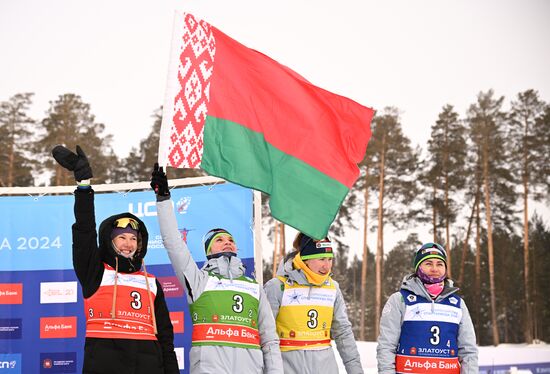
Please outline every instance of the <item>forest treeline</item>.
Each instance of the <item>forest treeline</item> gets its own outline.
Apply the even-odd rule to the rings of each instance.
[[[403,276],[411,270],[412,252],[423,242],[432,240],[444,245],[449,254],[448,269],[469,306],[480,345],[541,341],[550,341],[550,230],[547,223],[529,207],[533,201],[549,202],[550,198],[550,105],[544,101],[535,89],[518,93],[505,108],[505,97],[496,95],[492,90],[479,93],[465,113],[458,113],[450,103],[444,106],[432,124],[426,124],[426,132],[431,125],[431,135],[424,147],[414,147],[404,133],[398,108],[388,107],[377,113],[371,126],[372,134],[365,157],[360,165],[361,175],[344,202],[330,230],[331,237],[337,244],[334,274],[343,291],[356,337],[362,340],[376,340],[381,309],[389,295],[397,290]],[[149,179],[151,168],[157,158],[162,108],[152,110],[150,133],[124,157],[116,154],[104,124],[98,123],[89,104],[76,94],[64,94],[53,100],[43,118],[31,118],[33,93],[19,93],[0,103],[0,187],[51,185],[71,185],[74,177],[53,161],[49,151],[58,143],[74,149],[78,143],[84,150],[93,150],[92,164],[95,184],[144,181]],[[285,226],[271,218],[267,204],[269,197],[263,196],[263,227],[268,230],[274,244],[273,262],[264,261],[264,280],[271,278],[280,260],[292,248],[285,248]],[[392,248],[384,248],[384,227],[398,231],[429,224],[432,237],[427,238],[412,234]],[[351,257],[344,231],[351,226],[363,233],[362,257]],[[169,179],[201,175],[201,171],[168,169]],[[376,235],[376,249],[366,245],[369,235]]]

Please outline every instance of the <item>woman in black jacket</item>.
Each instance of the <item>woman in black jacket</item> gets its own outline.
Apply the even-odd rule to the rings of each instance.
[[[89,181],[93,174],[85,154],[78,145],[76,154],[62,146],[56,146],[51,152],[60,165],[73,172],[78,183],[75,193],[74,213],[76,222],[72,225],[73,247],[73,266],[82,289],[86,314],[86,334],[83,373],[129,373],[157,374],[179,373],[173,342],[173,330],[161,285],[153,275],[147,273],[143,260],[147,251],[148,234],[144,223],[131,213],[121,213],[105,219],[100,225],[98,246],[94,209],[94,193]]]

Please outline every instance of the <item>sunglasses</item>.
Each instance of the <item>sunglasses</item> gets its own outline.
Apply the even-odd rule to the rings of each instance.
[[[114,227],[119,228],[125,228],[129,225],[130,225],[132,229],[137,230],[135,231],[139,230],[139,224],[135,219],[128,217],[124,217],[118,219],[114,221]]]

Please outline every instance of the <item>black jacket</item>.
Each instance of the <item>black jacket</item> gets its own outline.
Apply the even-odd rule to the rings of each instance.
[[[147,251],[148,234],[145,226],[141,220],[129,213],[124,213],[109,217],[100,226],[98,247],[94,208],[94,191],[89,188],[75,190],[75,199],[74,212],[76,222],[72,225],[73,245],[73,266],[77,277],[82,288],[84,299],[92,296],[99,288],[104,270],[104,262],[115,268],[115,257],[118,257],[118,271],[122,273],[129,273],[141,271],[141,262]],[[161,285],[157,281],[157,294],[154,302],[158,341],[125,339],[86,338],[83,368],[83,373],[161,374],[174,373],[179,373],[173,342],[173,329]],[[114,220],[121,217],[131,217],[137,220],[140,225],[138,240],[138,250],[132,260],[117,255],[112,247],[110,238]]]

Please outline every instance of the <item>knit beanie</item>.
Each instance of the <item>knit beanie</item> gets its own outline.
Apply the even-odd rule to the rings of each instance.
[[[205,252],[207,256],[208,255],[210,254],[211,246],[215,238],[221,235],[227,235],[233,237],[227,230],[220,228],[216,228],[211,230],[206,233],[203,239]]]
[[[313,239],[305,234],[302,234],[299,245],[300,256],[302,260],[306,260],[320,258],[333,258],[334,256],[332,247],[332,243],[328,237],[318,241]]]
[[[135,235],[137,238],[138,234],[138,231],[133,229],[129,224],[127,227],[123,228],[117,227],[113,228],[112,232],[111,233],[111,239],[113,239],[119,235],[125,233],[129,233]]]
[[[433,258],[442,260],[447,266],[446,258],[447,260],[447,255],[445,250],[440,244],[434,243],[426,243],[417,249],[414,257],[413,262],[414,271],[416,272],[423,261]]]

